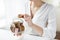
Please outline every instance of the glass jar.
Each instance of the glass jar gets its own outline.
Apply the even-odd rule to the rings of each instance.
[[[25,28],[23,24],[23,20],[19,18],[15,18],[15,20],[14,18],[10,28],[11,30],[14,34],[15,35],[20,36],[18,35],[22,35],[23,31],[24,33]]]

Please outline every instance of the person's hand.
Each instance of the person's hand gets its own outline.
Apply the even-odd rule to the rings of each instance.
[[[31,16],[30,16],[27,14],[21,15],[23,14],[19,14],[18,16],[20,19],[23,15],[23,17],[28,24],[31,25],[32,25],[32,21]]]
[[[32,25],[32,20],[31,16],[30,16],[27,14],[25,14],[24,17],[25,21],[30,25]]]
[[[24,18],[24,14],[20,14],[19,13],[18,18]]]

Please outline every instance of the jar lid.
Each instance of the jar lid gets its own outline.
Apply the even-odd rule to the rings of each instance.
[[[17,22],[20,21],[18,22],[23,23],[23,19],[21,18],[16,18],[12,20],[14,21],[12,22]]]

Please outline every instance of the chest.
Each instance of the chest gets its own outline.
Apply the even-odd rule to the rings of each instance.
[[[48,19],[49,11],[45,11],[47,10],[43,11],[45,10],[41,11],[36,12],[36,13],[33,18],[32,21],[34,23],[41,26],[46,26],[46,25],[48,21]]]

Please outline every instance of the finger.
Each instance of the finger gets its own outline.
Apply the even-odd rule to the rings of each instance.
[[[30,18],[32,17],[27,14],[25,14],[24,17],[26,19]]]
[[[25,13],[24,18],[26,18],[30,17],[27,13],[26,15]]]
[[[28,17],[24,19],[26,20],[24,21],[28,21],[27,22],[32,18]]]
[[[19,13],[18,18],[24,18],[24,14],[20,14]]]
[[[27,14],[23,15],[26,17],[29,17],[29,15]]]

